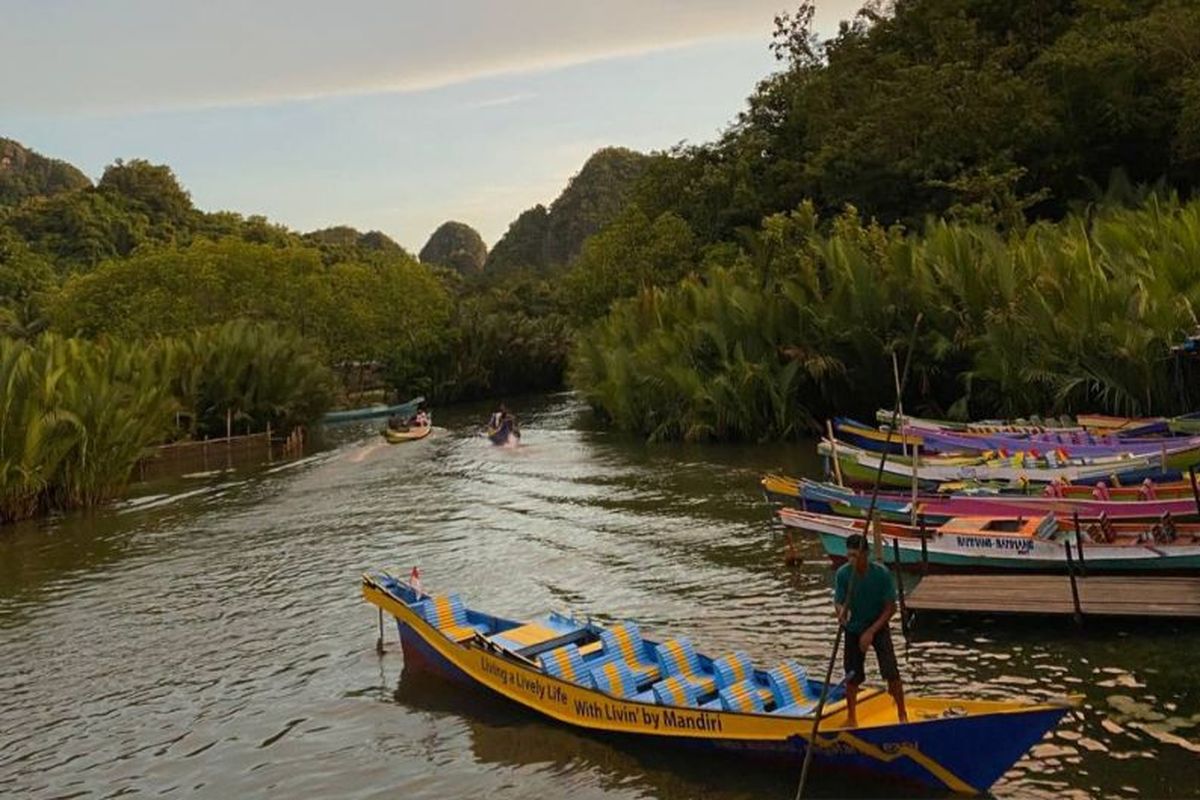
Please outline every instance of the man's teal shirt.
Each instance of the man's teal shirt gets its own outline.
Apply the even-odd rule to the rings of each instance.
[[[839,568],[835,576],[835,603],[839,605],[848,605],[851,613],[845,629],[850,633],[859,634],[866,630],[880,616],[886,603],[896,601],[896,588],[894,579],[887,567],[875,562],[870,562],[864,575],[855,575],[853,565],[848,563]],[[846,597],[849,587],[853,580],[852,596],[847,604]]]

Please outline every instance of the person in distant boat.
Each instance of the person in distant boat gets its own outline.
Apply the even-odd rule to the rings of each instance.
[[[889,621],[896,609],[896,586],[891,572],[884,566],[870,560],[866,538],[859,534],[853,534],[846,539],[847,563],[839,568],[835,576],[834,599],[839,623],[845,630],[844,668],[846,676],[846,691],[848,727],[857,727],[856,708],[857,694],[865,675],[865,653],[870,648],[874,648],[880,671],[896,704],[899,722],[907,722],[903,689],[889,628]]]
[[[428,411],[426,403],[423,402],[418,405],[416,413],[409,421],[409,425],[413,427],[428,427],[431,423],[431,418]]]
[[[403,422],[398,414],[392,414],[387,421],[387,427],[389,430],[398,431],[404,428]]]

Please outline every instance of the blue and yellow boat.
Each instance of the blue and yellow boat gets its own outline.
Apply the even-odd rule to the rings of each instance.
[[[824,684],[807,676],[804,668],[790,659],[768,670],[755,668],[747,654],[739,651],[713,658],[698,652],[686,637],[659,642],[644,639],[636,623],[627,622],[607,627],[553,613],[531,621],[510,620],[467,608],[458,595],[426,595],[384,571],[363,575],[363,598],[396,619],[406,667],[429,669],[449,679],[491,692],[551,719],[586,731],[618,735],[640,746],[666,744],[799,767],[812,738],[815,711]],[[961,793],[983,793],[1065,714],[1073,702],[1032,704],[942,697],[908,697],[909,722],[899,723],[892,699],[879,688],[862,687],[858,700],[858,727],[849,728],[841,685],[829,690],[813,752],[813,766]]]

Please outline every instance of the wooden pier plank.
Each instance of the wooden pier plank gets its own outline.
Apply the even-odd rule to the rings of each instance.
[[[1069,577],[1065,575],[971,575],[936,574],[925,576],[906,598],[906,607],[912,610],[1029,614],[1075,614],[1075,608]],[[1144,616],[1200,618],[1200,577],[1150,576],[1104,576],[1076,577],[1081,612],[1086,616]]]

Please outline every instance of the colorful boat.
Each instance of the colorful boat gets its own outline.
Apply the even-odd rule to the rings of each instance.
[[[1062,458],[1080,457],[1099,458],[1129,454],[1154,458],[1167,469],[1184,470],[1200,462],[1200,437],[1160,438],[1124,438],[1109,434],[1094,434],[1089,432],[991,433],[908,428],[903,431],[876,430],[853,420],[838,418],[832,424],[838,439],[870,451],[906,454],[919,447],[922,455],[970,455],[991,451],[1002,456],[1018,453],[1027,453],[1036,457],[1050,451]]]
[[[322,416],[321,421],[325,423],[333,423],[395,415],[406,419],[414,414],[420,404],[424,401],[424,397],[418,397],[401,404],[388,406],[384,405],[375,405],[361,408],[330,412]]]
[[[1076,420],[1033,417],[1029,419],[1003,420],[984,420],[969,422],[930,419],[905,415],[900,416],[897,426],[905,429],[989,433],[1011,433],[1026,434],[1053,431],[1089,431],[1093,433],[1117,435],[1122,438],[1131,438],[1166,435],[1171,432],[1171,420],[1163,417],[1131,418],[1094,414],[1077,416]],[[879,409],[875,414],[879,424],[890,425],[894,413],[890,410]],[[1187,427],[1193,415],[1185,415],[1179,418],[1181,427]]]
[[[1059,431],[1084,431],[1082,427],[1072,420],[1034,417],[1029,419],[1005,420],[982,420],[971,422],[960,422],[923,418],[910,415],[900,415],[896,426],[906,429],[923,430],[927,429],[964,432],[969,431],[985,433],[1038,433],[1050,430]],[[880,409],[876,413],[876,420],[883,425],[890,425],[893,418],[893,410]]]
[[[1150,439],[1120,439],[1107,436],[1096,437],[1090,434],[1033,434],[1025,437],[1003,434],[963,434],[928,431],[918,436],[923,453],[952,453],[959,454],[990,451],[1005,455],[1022,451],[1036,456],[1052,451],[1064,458],[1076,457],[1099,458],[1128,454],[1156,459],[1155,463],[1166,469],[1183,470],[1200,462],[1200,438],[1190,437]]]
[[[607,627],[553,613],[524,623],[468,609],[457,595],[428,596],[383,571],[363,575],[363,598],[396,619],[406,668],[425,668],[470,687],[493,693],[552,720],[589,732],[619,736],[635,746],[667,745],[798,767],[811,740],[815,709],[824,686],[791,659],[770,670],[755,669],[746,653],[733,652],[714,659],[697,652],[686,637],[657,642],[643,638],[637,624],[627,622]],[[879,688],[862,688],[858,701],[858,727],[848,728],[841,685],[830,690],[813,751],[814,767],[871,775],[885,780],[963,793],[983,793],[1059,720],[1076,701],[1038,703],[971,700],[957,697],[907,697],[910,722],[899,723],[891,698]]]
[[[429,435],[432,429],[431,425],[415,426],[402,430],[385,429],[381,433],[387,441],[392,444],[396,444],[423,439]]]
[[[934,487],[946,482],[971,481],[1025,482],[1037,484],[1124,479],[1141,476],[1148,472],[1158,474],[1157,458],[1126,455],[1097,458],[1072,458],[1060,460],[1050,452],[1036,459],[1025,452],[1003,458],[985,458],[978,456],[920,456],[916,469],[919,484]],[[818,453],[830,460],[836,455],[839,468],[830,471],[841,474],[844,482],[859,485],[874,485],[881,455],[843,442],[835,442],[825,439],[818,444]],[[891,455],[886,459],[881,480],[884,486],[909,487],[913,480],[913,463],[910,457]]]
[[[920,531],[911,525],[884,521],[879,527],[888,544],[886,560],[892,560],[891,548],[899,547],[901,564],[936,568],[1012,571],[1066,571],[1069,548],[1073,558],[1079,551],[1089,572],[1156,573],[1194,573],[1200,570],[1200,525],[1166,520],[1150,524],[1100,522],[1081,527],[1083,542],[1077,540],[1072,520],[1061,520],[1050,513],[1043,517],[958,517],[927,528],[923,546]],[[778,514],[783,525],[818,536],[827,554],[836,562],[846,558],[845,540],[852,534],[865,532],[865,520],[782,508]]]
[[[884,514],[884,518],[911,519],[914,511],[931,523],[961,516],[1042,516],[1050,512],[1068,520],[1076,513],[1084,520],[1099,519],[1102,514],[1113,520],[1154,520],[1167,513],[1179,521],[1200,516],[1200,508],[1189,487],[1184,487],[1176,498],[1148,500],[1133,496],[1107,500],[1067,497],[1015,494],[918,494],[915,504],[910,493],[881,491],[876,499],[876,508]],[[761,485],[768,498],[803,510],[847,516],[863,516],[871,501],[871,494],[827,483],[768,474],[762,479]],[[1065,487],[1086,491],[1088,487]]]

